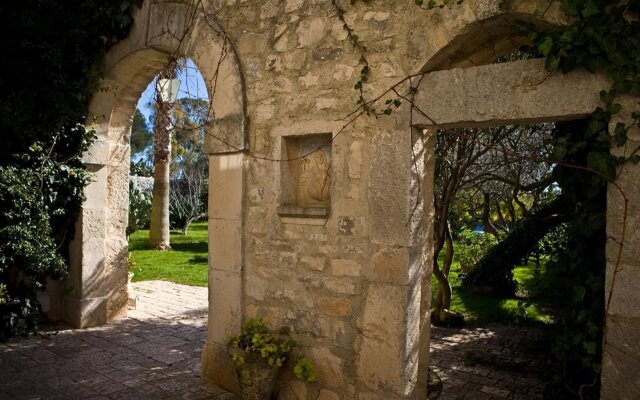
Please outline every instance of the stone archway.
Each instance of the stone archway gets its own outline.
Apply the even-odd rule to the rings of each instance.
[[[413,112],[414,137],[420,137],[423,129],[491,126],[513,123],[533,123],[584,118],[601,105],[599,91],[610,88],[610,81],[605,74],[592,74],[585,71],[576,71],[566,75],[556,73],[549,75],[542,60],[532,60],[492,65],[488,64],[528,43],[528,39],[517,32],[513,22],[544,29],[567,24],[566,18],[558,3],[533,0],[513,0],[505,10],[496,2],[468,1],[455,8],[432,13],[430,22],[440,23],[430,26],[423,21],[424,33],[410,37],[407,58],[413,58],[409,71],[427,72],[418,85],[415,101],[424,114]],[[616,267],[617,278],[606,317],[605,345],[603,351],[602,398],[634,398],[640,391],[633,374],[640,366],[637,359],[629,355],[638,353],[639,302],[632,289],[640,284],[637,268],[639,256],[636,250],[640,245],[637,235],[627,232],[624,249],[618,254],[625,201],[618,190],[610,185],[607,203],[607,263],[605,293],[607,297]],[[632,199],[638,199],[637,185],[632,182],[640,177],[640,167],[629,165],[622,169],[616,183]],[[617,122],[631,122],[631,111],[637,111],[638,99],[620,98],[625,113],[610,123],[612,132]],[[434,148],[426,136],[422,142],[425,159],[425,181],[433,179],[433,168],[429,163]],[[637,128],[629,132],[629,145],[611,151],[617,156],[626,155],[640,143],[640,133]],[[626,220],[627,229],[640,223],[634,206],[630,206]],[[423,193],[426,215],[431,212],[428,206],[432,193],[428,186]],[[428,339],[421,342],[420,349],[429,349]],[[421,297],[427,301],[431,298],[429,292]],[[427,254],[433,243],[426,242]],[[425,230],[427,237],[431,237],[428,225]]]
[[[125,230],[128,218],[128,182],[130,155],[129,140],[132,116],[139,96],[153,77],[166,63],[169,57],[187,56],[193,60],[204,78],[214,114],[213,120],[206,128],[207,136],[205,146],[210,165],[209,184],[209,313],[208,334],[203,357],[204,374],[229,388],[225,374],[232,370],[213,361],[217,349],[224,346],[227,336],[239,330],[241,318],[242,237],[240,233],[242,222],[241,210],[244,187],[243,172],[245,141],[245,103],[242,74],[232,44],[210,14],[200,5],[193,7],[185,4],[146,2],[134,17],[134,24],[128,38],[114,46],[106,55],[104,79],[101,90],[92,99],[88,124],[97,133],[97,140],[83,159],[96,178],[85,190],[86,198],[77,225],[76,237],[70,245],[70,280],[73,289],[62,296],[62,317],[74,326],[83,328],[103,324],[126,314],[127,294],[128,251]]]
[[[548,74],[544,66],[544,60],[538,59],[435,72],[426,75],[418,88],[416,104],[429,118],[424,115],[416,118],[414,126],[420,130],[459,127],[480,127],[510,124],[553,122],[587,117],[600,104],[599,92],[610,87],[610,80],[603,74],[592,74],[586,71],[576,71],[566,75],[559,73]],[[628,215],[625,222],[621,212],[624,204],[619,191],[610,186],[607,210],[607,258],[605,295],[607,295],[615,272],[624,275],[625,283],[614,286],[611,305],[606,314],[605,345],[603,351],[602,398],[631,398],[639,392],[633,376],[639,362],[628,356],[624,350],[634,351],[631,343],[638,342],[637,326],[638,314],[638,299],[631,296],[633,283],[640,279],[630,266],[638,262],[633,253],[640,243],[636,235],[627,236],[620,260],[622,266],[617,265],[622,225],[633,226],[638,224],[638,215]],[[631,183],[640,176],[640,167],[627,165],[621,172],[616,183],[630,196],[637,195],[637,185]],[[620,99],[625,106],[627,123],[631,121],[630,114],[638,99]],[[635,132],[629,136],[630,148],[637,148],[640,136]],[[619,148],[612,151],[617,155],[628,155],[629,150]],[[425,148],[425,153],[433,153],[434,148]],[[615,122],[609,127],[612,132],[615,126]],[[433,171],[427,171],[427,176],[431,176]],[[437,97],[437,102],[429,100]]]

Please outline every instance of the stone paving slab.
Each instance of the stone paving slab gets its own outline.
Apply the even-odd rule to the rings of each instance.
[[[99,327],[81,330],[75,330],[63,325],[55,326],[28,338],[15,338],[6,343],[0,343],[0,400],[75,399],[109,400],[114,399],[151,399],[238,400],[235,396],[200,378],[200,356],[206,333],[208,298],[208,288],[186,286],[162,281],[147,281],[132,284],[136,303],[135,309],[129,309],[128,318]],[[493,326],[486,328],[462,329],[432,328],[431,349],[431,362],[445,383],[440,400],[483,399],[537,400],[542,398],[543,384],[532,374],[506,371],[483,365],[469,366],[464,364],[465,353],[480,349],[484,352],[507,355],[514,340],[526,340],[535,332],[526,329]]]
[[[134,292],[137,299],[136,308],[128,311],[128,318],[112,322],[105,326],[81,330],[75,330],[63,325],[52,326],[39,334],[26,338],[16,338],[0,345],[0,399],[72,399],[108,400],[113,399],[148,399],[237,400],[235,396],[200,378],[200,361],[201,351],[206,335],[207,309],[207,288],[193,287],[158,281],[133,283]]]

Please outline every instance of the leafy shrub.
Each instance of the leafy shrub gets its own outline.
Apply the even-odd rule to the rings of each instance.
[[[145,177],[153,177],[153,168],[148,165],[144,160],[139,160],[137,163],[132,160],[130,164],[130,175]]]
[[[462,274],[467,274],[471,272],[479,260],[484,256],[486,252],[498,243],[498,241],[494,235],[486,232],[478,232],[467,229],[463,229],[459,234],[458,239],[458,246],[456,250],[455,256],[459,263]]]
[[[242,332],[240,336],[232,337],[229,341],[229,351],[236,367],[240,367],[246,363],[251,363],[264,362],[269,366],[273,368],[280,368],[284,363],[295,346],[295,342],[289,337],[289,327],[283,327],[276,333],[270,332],[261,319],[252,319],[242,325]],[[314,366],[312,362],[306,358],[302,358],[297,361],[292,370],[296,376],[311,382],[316,380],[316,374]]]
[[[47,278],[62,279],[67,275],[66,249],[74,234],[73,228],[77,213],[84,199],[83,189],[91,178],[81,161],[81,155],[93,141],[94,134],[85,130],[83,126],[78,125],[72,128],[59,131],[47,147],[41,142],[34,143],[26,153],[15,157],[14,165],[0,166],[0,282],[3,286],[2,300],[0,306],[0,341],[15,335],[25,335],[36,327],[32,316],[40,310],[34,291],[44,289]]]
[[[58,251],[52,233],[50,222],[49,208],[46,206],[40,191],[33,189],[42,187],[41,177],[35,170],[12,167],[0,167],[0,281],[2,285],[2,300],[0,304],[0,341],[15,335],[23,335],[29,332],[34,326],[30,316],[39,310],[34,294],[36,289],[44,288],[47,276],[60,278],[66,274],[66,263]]]

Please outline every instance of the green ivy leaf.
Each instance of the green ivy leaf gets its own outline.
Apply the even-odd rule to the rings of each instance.
[[[588,0],[586,3],[584,8],[582,12],[582,16],[585,18],[588,18],[596,15],[600,13],[600,9],[596,3],[596,2],[592,0]]]
[[[553,45],[553,40],[551,36],[547,36],[544,41],[540,44],[539,43],[538,49],[541,53],[543,56],[547,57],[550,53],[552,49]]]
[[[587,156],[587,167],[606,176],[612,178],[615,176],[615,162],[609,154],[600,152],[592,151]]]

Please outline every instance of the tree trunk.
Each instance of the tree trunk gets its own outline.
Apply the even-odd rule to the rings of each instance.
[[[448,223],[447,228],[445,232],[445,243],[447,251],[443,262],[442,269],[442,273],[446,279],[446,288],[443,288],[443,285],[439,285],[439,290],[442,294],[442,309],[450,309],[451,304],[452,292],[451,285],[448,279],[454,255],[453,240],[451,234]]]
[[[491,209],[490,205],[491,201],[491,197],[489,193],[483,193],[483,204],[482,219],[483,227],[484,231],[493,235],[497,238],[498,232],[497,230],[491,221]]]
[[[170,230],[169,213],[170,179],[171,148],[173,125],[173,104],[164,101],[160,95],[160,88],[156,87],[156,125],[154,131],[154,177],[151,220],[149,238],[149,244],[152,249],[165,250],[170,249]],[[176,77],[177,60],[171,60],[162,72],[158,75],[158,79],[171,79]]]
[[[570,221],[572,216],[570,203],[561,195],[556,199],[533,211],[519,222],[511,231],[507,237],[486,253],[473,269],[464,279],[464,286],[479,291],[502,296],[512,296],[515,292],[516,286],[513,277],[512,269],[521,261],[526,254],[530,253],[540,240],[553,228],[565,222]]]
[[[453,260],[454,253],[453,240],[448,224],[447,225],[444,234],[444,244],[447,248],[447,252],[445,256],[441,268],[438,262],[438,254],[435,255],[433,273],[438,282],[438,290],[433,308],[432,321],[439,323],[450,325],[461,325],[463,322],[463,315],[451,312],[452,289],[448,277]],[[440,245],[438,253],[443,249]]]

